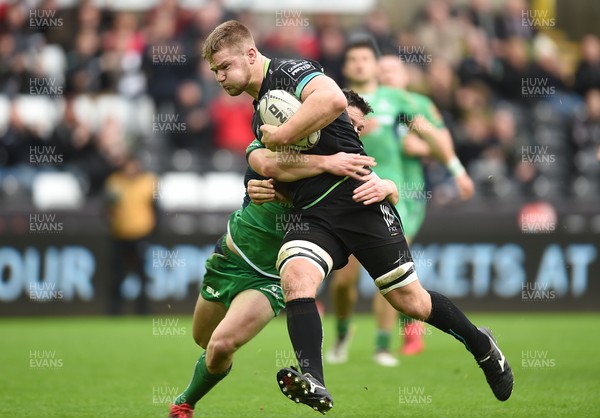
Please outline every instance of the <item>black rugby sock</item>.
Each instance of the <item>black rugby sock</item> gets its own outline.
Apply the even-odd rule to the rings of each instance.
[[[473,354],[477,360],[483,357],[491,350],[491,344],[488,337],[479,331],[453,302],[445,296],[439,293],[430,290],[432,307],[430,316],[425,322],[451,335],[464,344],[467,349]]]
[[[299,298],[286,303],[288,332],[293,346],[298,363],[302,373],[309,373],[320,382],[324,384],[323,370],[322,351],[323,331],[321,321],[314,298]]]

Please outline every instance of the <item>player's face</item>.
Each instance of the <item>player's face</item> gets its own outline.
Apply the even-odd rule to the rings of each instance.
[[[248,88],[251,77],[251,73],[250,66],[247,55],[243,53],[240,49],[234,47],[230,48],[225,48],[212,55],[210,62],[210,68],[214,73],[216,79],[226,92],[231,96],[236,96],[241,94]]]
[[[343,70],[344,75],[350,83],[357,83],[359,84],[369,82],[376,79],[378,66],[375,54],[369,47],[358,47],[352,49],[347,52]]]
[[[354,106],[348,106],[346,110],[350,118],[356,132],[360,136],[364,128],[365,124],[365,115],[361,110]]]
[[[379,64],[379,81],[382,85],[405,89],[408,82],[408,76],[402,63],[398,57],[391,56],[380,57]]]

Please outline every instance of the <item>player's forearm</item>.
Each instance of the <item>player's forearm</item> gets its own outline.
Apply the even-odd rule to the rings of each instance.
[[[265,177],[273,178],[279,181],[286,182],[296,181],[304,178],[311,177],[321,174],[327,170],[327,156],[311,155],[303,154],[296,152],[274,152],[267,149],[261,149],[252,152],[249,157],[249,164],[257,173]]]
[[[450,132],[446,127],[441,129],[435,129],[431,131],[430,138],[428,141],[432,149],[431,155],[436,159],[445,165],[450,172],[455,177],[464,173],[465,169],[458,158],[455,152]]]
[[[280,126],[280,145],[287,145],[292,144],[305,137],[325,127],[335,120],[346,108],[347,102],[342,92],[331,89],[326,89],[313,92],[310,96],[308,96],[296,113],[287,122]]]
[[[421,138],[425,140],[431,149],[431,156],[445,165],[456,156],[451,136],[447,128],[437,128],[420,116],[417,121],[411,125],[411,131],[417,134]]]
[[[278,177],[273,177],[277,180],[284,182],[290,182],[299,180],[305,178],[317,176],[329,170],[328,159],[332,158],[329,156],[311,155],[291,152],[282,152],[280,156],[282,160],[287,162],[278,167],[277,173]]]

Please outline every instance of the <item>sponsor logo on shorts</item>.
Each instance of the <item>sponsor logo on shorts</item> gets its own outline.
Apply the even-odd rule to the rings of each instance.
[[[281,287],[278,285],[269,285],[260,288],[261,291],[269,293],[277,299],[281,299]]]
[[[220,296],[220,292],[219,291],[215,291],[212,287],[208,286],[206,286],[206,292],[216,298]]]
[[[381,204],[380,205],[380,209],[382,213],[384,222],[385,222],[388,229],[392,234],[393,235],[397,235],[398,233],[398,229],[396,225],[395,224],[395,217],[390,208],[391,207]]]

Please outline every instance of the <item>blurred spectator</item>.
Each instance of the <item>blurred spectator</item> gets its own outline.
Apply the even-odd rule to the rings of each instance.
[[[45,40],[50,44],[60,44],[65,45],[69,43],[70,31],[56,30],[57,28],[62,27],[67,23],[67,19],[68,11],[58,7],[59,5],[57,0],[44,0],[37,6],[35,14],[34,21],[37,19],[44,23],[38,27],[31,25],[31,19],[29,15],[27,16],[29,19],[29,25],[32,26],[32,30],[43,34]]]
[[[595,35],[585,35],[581,42],[581,60],[578,65],[575,74],[574,91],[583,96],[591,89],[600,89],[600,39]]]
[[[341,28],[337,27],[327,27],[318,33],[317,39],[319,40],[319,55],[318,60],[323,67],[325,73],[340,85],[343,85],[344,80],[341,69],[343,64],[343,54],[346,42],[345,35]]]
[[[179,82],[185,79],[193,78],[196,67],[193,57],[188,56],[184,49],[182,42],[176,37],[176,23],[172,15],[158,13],[151,23],[147,32],[148,36],[146,48],[143,54],[143,67],[146,79],[146,88],[148,93],[154,100],[157,107],[167,104],[173,104],[173,94],[176,90]]]
[[[365,22],[365,29],[374,39],[376,43],[381,50],[397,50],[398,48],[395,42],[395,38],[391,27],[388,14],[384,11],[379,9],[375,9],[367,15]]]
[[[496,16],[490,0],[469,0],[468,4],[464,10],[464,15],[468,22],[469,22],[476,28],[482,31],[490,39],[496,38]]]
[[[191,19],[191,12],[188,11],[180,6],[178,0],[159,0],[156,5],[145,13],[144,27],[148,27],[159,15],[168,16],[175,22],[175,32],[177,35],[181,34],[184,29]]]
[[[200,84],[193,80],[186,80],[179,85],[177,89],[175,101],[175,113],[178,119],[185,123],[185,129],[181,130],[173,129],[170,136],[172,143],[179,148],[189,148],[198,151],[202,150],[204,153],[213,151],[212,137],[213,135],[213,128],[210,115],[208,110],[204,104],[203,94]]]
[[[145,41],[137,26],[137,17],[132,13],[122,12],[115,15],[112,28],[106,32],[102,40],[102,52],[101,64],[103,79],[103,90],[107,92],[115,92],[128,97],[134,97],[140,94],[145,86],[140,70],[141,66],[141,55],[145,45]]]
[[[453,117],[458,115],[458,110],[456,107],[454,96],[454,90],[458,84],[458,80],[452,68],[448,63],[441,59],[433,59],[432,63],[427,67],[426,78],[426,83],[429,89],[427,93],[439,109],[447,122]]]
[[[575,94],[571,92],[564,82],[567,76],[566,68],[563,62],[560,58],[556,44],[550,38],[545,35],[537,35],[532,43],[535,61],[532,67],[532,76],[538,80],[543,92],[545,85],[550,89],[547,94],[540,94],[540,99],[549,103],[556,111],[564,116],[572,116],[576,109],[581,103],[580,98]]]
[[[195,43],[199,41],[203,41],[210,32],[223,21],[228,20],[233,17],[225,11],[220,1],[216,0],[208,0],[199,8],[195,12],[192,17],[190,22],[185,29],[183,38],[191,40],[190,42]]]
[[[513,111],[506,108],[499,108],[494,111],[492,121],[492,136],[491,143],[497,148],[499,156],[505,163],[510,173],[513,173],[519,162],[521,154],[519,150],[528,145],[526,137],[520,131]]]
[[[442,0],[430,0],[427,5],[426,12],[427,19],[425,23],[419,26],[416,32],[416,35],[419,42],[425,49],[425,51],[433,56],[433,60],[442,59],[449,63],[453,67],[458,66],[462,56],[461,44],[463,35],[463,27],[458,20],[451,16],[451,12],[449,4]]]
[[[28,40],[27,42],[28,35],[26,31],[27,17],[27,10],[26,5],[20,2],[16,2],[8,6],[4,21],[1,26],[3,32],[11,34],[14,41],[14,46],[16,51],[23,51],[27,49],[28,45]]]
[[[0,182],[9,176],[13,176],[17,181],[18,185],[22,188],[30,190],[36,168],[30,164],[30,147],[43,144],[43,140],[39,131],[35,126],[28,125],[23,119],[15,104],[10,109],[8,130],[0,138],[0,154],[2,157],[0,168]]]
[[[57,152],[63,157],[67,167],[71,164],[75,163],[89,153],[93,145],[93,133],[89,123],[84,120],[77,119],[75,108],[75,101],[69,98],[65,103],[65,109],[62,119],[55,128],[52,134],[52,141],[57,147]]]
[[[95,93],[101,91],[101,81],[100,77],[102,72],[100,62],[100,40],[97,34],[94,30],[84,29],[76,35],[75,48],[67,57],[66,94],[76,93],[80,94],[89,93]]]
[[[457,73],[463,85],[473,81],[479,81],[493,87],[500,70],[499,63],[492,53],[488,39],[484,31],[477,29],[466,31],[466,37],[465,39],[468,53],[460,64]]]
[[[480,82],[474,81],[457,89],[455,95],[456,117],[463,118],[474,112],[480,112],[491,113],[490,104],[492,94],[488,86]]]
[[[248,95],[230,96],[223,90],[220,95],[210,104],[209,109],[212,120],[215,128],[215,132],[214,136],[215,144],[218,148],[230,150],[238,153],[244,155],[248,145],[255,137],[251,128],[251,124],[253,113],[252,100]]]
[[[73,164],[73,169],[84,174],[88,181],[87,188],[90,194],[95,194],[102,190],[102,187],[107,177],[118,167],[123,163],[127,152],[125,142],[123,129],[117,120],[111,116],[105,119],[99,132],[91,137],[92,141],[85,143],[85,135],[82,133],[81,145],[76,142],[73,144],[81,146],[77,159]]]
[[[315,60],[318,56],[319,46],[317,38],[314,33],[303,26],[294,24],[283,27],[277,27],[270,33],[265,36],[264,43],[264,54],[269,57],[286,58],[295,58],[302,57]]]
[[[507,40],[514,37],[520,38],[524,40],[530,40],[535,35],[534,26],[535,25],[527,23],[527,18],[531,16],[528,9],[526,0],[507,0],[504,6],[504,10],[499,14],[496,20],[496,33],[498,38],[502,40]]]
[[[577,115],[574,121],[572,139],[575,146],[576,156],[575,161],[578,172],[585,173],[589,171],[590,165],[595,165],[594,160],[594,156],[598,161],[600,153],[600,90],[596,89],[590,91],[586,94],[585,101],[585,111]]]
[[[479,160],[492,159],[496,159],[500,158],[497,148],[493,145],[491,127],[487,116],[480,111],[471,113],[464,119],[464,131],[461,136],[463,139],[457,146],[457,155],[464,165],[471,172],[470,167],[472,163]]]
[[[156,227],[156,221],[154,193],[158,183],[153,173],[143,171],[139,163],[135,157],[127,157],[123,162],[120,168],[107,179],[105,190],[107,198],[109,221],[112,240],[113,254],[112,266],[114,272],[111,276],[109,313],[115,315],[121,313],[123,299],[121,286],[128,272],[135,272],[141,282],[141,286],[137,301],[137,314],[148,314],[148,307],[146,291],[147,278],[144,267],[144,255],[147,244],[147,240]]]
[[[527,43],[521,38],[514,37],[503,42],[503,53],[504,57],[501,61],[501,70],[497,90],[501,97],[518,102],[531,102],[528,96],[523,94],[523,86],[524,80],[529,80],[535,78],[535,75],[529,61]]]
[[[26,64],[25,54],[18,49],[15,36],[10,32],[0,33],[0,92],[12,97],[19,93],[26,93],[29,86],[29,80],[33,77],[29,71]]]
[[[100,33],[103,25],[103,19],[102,12],[99,7],[95,4],[94,0],[83,0],[79,5],[77,12],[77,19],[76,32],[79,32],[84,29]]]

